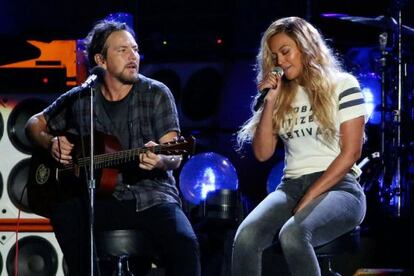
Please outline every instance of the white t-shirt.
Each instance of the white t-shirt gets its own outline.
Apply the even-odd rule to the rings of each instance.
[[[296,115],[293,120],[286,118],[279,132],[279,137],[283,140],[285,149],[285,163],[284,176],[288,178],[296,178],[306,174],[326,170],[327,168],[340,153],[339,140],[339,130],[340,124],[348,120],[363,116],[367,119],[367,110],[364,102],[364,98],[356,78],[348,73],[342,73],[337,76],[337,86],[335,91],[337,100],[337,106],[334,113],[334,120],[338,135],[335,138],[334,143],[330,144],[323,140],[323,136],[315,121],[308,97],[302,86],[298,89],[297,94],[292,104]],[[358,176],[362,173],[355,163],[352,169]],[[293,128],[288,127],[293,123]]]

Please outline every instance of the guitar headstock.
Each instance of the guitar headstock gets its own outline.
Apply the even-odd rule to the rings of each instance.
[[[184,155],[186,156],[194,154],[195,150],[195,137],[191,136],[187,137],[180,136],[180,137],[173,141],[166,143],[164,143],[154,147],[154,152],[156,153],[168,155]]]

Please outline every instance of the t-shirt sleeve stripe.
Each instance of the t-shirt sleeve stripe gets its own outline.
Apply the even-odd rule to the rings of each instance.
[[[365,102],[363,98],[359,99],[357,99],[348,101],[340,104],[339,106],[339,110],[345,109],[346,108],[355,106],[365,104]]]
[[[349,77],[345,79],[339,87],[338,100],[339,121],[340,123],[356,118],[360,116],[365,116],[365,120],[367,120],[367,111],[364,96],[356,79],[348,74]]]
[[[350,88],[340,93],[338,99],[339,97],[339,101],[343,100],[341,99],[352,94],[358,93],[362,92],[361,91],[359,87],[354,87]]]

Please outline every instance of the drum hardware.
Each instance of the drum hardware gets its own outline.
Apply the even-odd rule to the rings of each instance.
[[[393,216],[401,217],[409,203],[408,182],[406,178],[408,172],[404,160],[410,155],[405,150],[405,141],[402,135],[403,131],[402,127],[406,126],[406,119],[403,106],[403,84],[402,80],[407,74],[407,64],[403,64],[402,53],[402,36],[414,36],[414,28],[402,24],[401,3],[398,2],[397,9],[394,13],[397,19],[393,17],[382,15],[374,17],[370,17],[352,16],[344,14],[322,14],[323,17],[332,18],[374,27],[382,28],[383,32],[379,34],[378,38],[379,48],[382,54],[378,60],[381,75],[381,108],[380,149],[381,153],[380,164],[380,170],[375,180],[379,186],[378,195],[382,203],[389,207]],[[390,51],[387,50],[388,39],[388,31],[392,36],[392,46]],[[391,104],[387,97],[392,97]],[[391,68],[393,74],[389,74]],[[387,110],[391,112],[387,115]],[[395,77],[389,77],[395,74]]]
[[[400,25],[399,21],[398,21],[392,17],[388,16],[382,15],[376,17],[372,17],[352,16],[344,14],[322,14],[323,17],[334,18],[355,23],[361,24],[374,27],[382,28],[385,30],[391,31],[396,33],[401,32],[405,35],[409,35],[414,36],[414,28],[404,25]]]

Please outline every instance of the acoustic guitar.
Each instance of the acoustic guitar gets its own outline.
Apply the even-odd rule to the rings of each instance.
[[[72,155],[72,163],[64,165],[54,160],[48,151],[39,149],[35,149],[31,158],[27,188],[27,197],[30,210],[39,215],[49,217],[50,209],[56,203],[75,197],[79,197],[87,191],[87,185],[89,178],[91,160],[89,154],[89,136],[86,136],[82,139],[73,135],[66,134],[65,136],[75,145]],[[174,141],[149,147],[144,147],[126,150],[122,150],[119,142],[116,137],[97,132],[95,134],[95,152],[93,160],[94,172],[97,185],[97,194],[111,194],[115,187],[120,168],[127,165],[131,166],[131,164],[138,168],[139,155],[148,151],[158,154],[171,155],[179,155],[188,156],[194,154],[195,148],[195,138],[192,136],[186,138],[181,137]]]

